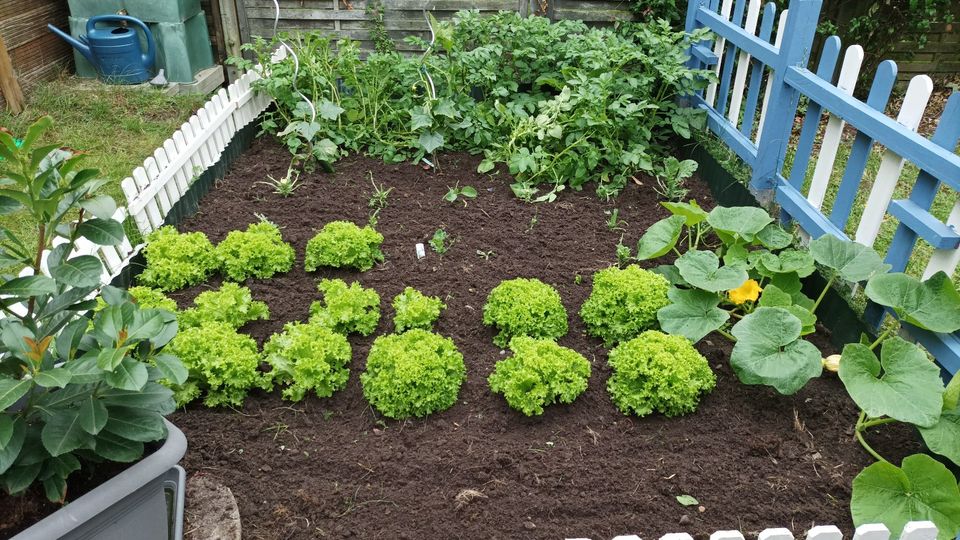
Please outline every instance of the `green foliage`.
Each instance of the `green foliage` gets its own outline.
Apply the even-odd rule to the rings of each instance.
[[[292,267],[295,256],[294,249],[290,244],[283,242],[279,227],[268,221],[264,220],[258,223],[250,224],[245,231],[231,231],[222,242],[218,244],[215,251],[219,264],[225,276],[232,281],[241,282],[251,277],[262,279],[271,278],[274,274],[288,272]]]
[[[869,298],[878,304],[892,308],[900,319],[919,327],[936,332],[951,333],[960,327],[960,297],[950,277],[942,272],[938,272],[925,281],[921,282],[915,278],[903,273],[879,274],[868,282],[865,292]]]
[[[15,496],[38,483],[49,500],[64,503],[69,477],[87,463],[107,461],[132,462],[142,457],[145,442],[159,441],[167,435],[163,417],[174,410],[173,392],[154,381],[163,378],[182,383],[187,373],[180,361],[164,350],[177,331],[175,317],[170,311],[143,308],[124,291],[100,283],[104,267],[97,256],[74,254],[81,237],[98,245],[116,245],[124,240],[123,226],[113,218],[117,206],[111,198],[98,192],[105,182],[96,179],[97,171],[79,168],[82,157],[56,144],[37,144],[54,122],[44,116],[27,129],[18,145],[9,133],[0,131],[0,214],[17,213],[17,218],[32,231],[29,240],[2,226],[0,232],[0,286],[4,315],[0,320],[0,488]],[[12,268],[25,267],[21,276],[7,273]]]
[[[519,335],[511,340],[509,346],[514,355],[498,362],[488,380],[492,392],[502,394],[510,406],[527,416],[540,415],[544,413],[544,407],[556,403],[571,403],[586,390],[591,371],[590,363],[578,352],[561,346],[549,339],[537,339]]]
[[[668,156],[664,161],[660,167],[654,171],[657,184],[655,189],[660,196],[669,201],[680,201],[686,197],[689,190],[684,187],[685,181],[698,169],[698,164],[695,160],[687,159],[681,161],[672,156]]]
[[[385,416],[396,419],[425,416],[449,408],[456,402],[460,387],[465,378],[466,369],[462,356],[451,339],[420,329],[413,329],[403,333],[380,336],[374,341],[367,359],[366,370],[360,375],[364,395],[373,407]]]
[[[428,242],[431,248],[439,255],[443,255],[449,250],[450,244],[445,243],[449,237],[447,231],[438,228]]]
[[[250,289],[232,282],[224,282],[218,291],[206,291],[199,294],[194,300],[194,307],[183,311],[178,315],[178,320],[182,328],[196,327],[211,322],[218,322],[225,323],[235,329],[242,327],[246,323],[257,320],[268,320],[270,316],[269,309],[265,302],[253,300]]]
[[[260,355],[255,341],[250,336],[238,333],[231,325],[220,322],[208,322],[200,326],[184,329],[170,343],[170,350],[180,358],[189,371],[189,378],[181,384],[171,384],[178,406],[183,406],[202,396],[207,407],[228,406],[240,407],[249,391],[254,388],[270,389],[270,381],[259,372]]]
[[[501,282],[491,291],[483,308],[483,324],[498,328],[499,332],[493,340],[498,347],[505,347],[514,336],[528,336],[538,338],[560,338],[568,332],[567,314],[558,292],[552,287],[536,279],[517,278]]]
[[[376,263],[384,260],[380,247],[383,241],[383,236],[368,225],[361,228],[352,222],[344,221],[333,221],[325,225],[319,233],[309,240],[306,249],[305,268],[309,273],[323,266],[336,268],[347,267],[364,271],[369,270]]]
[[[651,329],[615,347],[610,353],[608,361],[614,372],[608,380],[607,387],[616,406],[625,414],[644,416],[656,411],[668,416],[675,416],[693,412],[699,403],[700,395],[714,389],[716,379],[706,359],[683,337],[669,335]]]
[[[465,207],[467,206],[467,198],[471,199],[476,198],[478,194],[476,189],[474,187],[470,186],[459,187],[459,183],[453,187],[448,187],[448,192],[444,195],[443,200],[451,203],[456,202],[459,198]]]
[[[264,346],[263,352],[266,362],[271,365],[272,370],[269,375],[274,383],[285,385],[282,394],[284,398],[293,401],[301,401],[308,391],[312,391],[319,397],[328,397],[345,386],[349,377],[349,365],[351,358],[351,347],[344,336],[320,325],[294,322],[285,325],[282,333],[274,334]]]
[[[781,393],[787,395],[793,394],[805,385],[811,378],[818,377],[822,371],[821,354],[815,345],[800,338],[803,325],[801,320],[782,307],[760,307],[746,316],[731,330],[736,342],[730,358],[730,364],[743,384],[762,384],[771,386]]]
[[[176,302],[165,295],[161,291],[147,287],[139,286],[135,286],[128,289],[128,293],[141,310],[146,309],[162,309],[174,313],[178,310]],[[101,306],[106,306],[105,301]]]
[[[318,284],[318,290],[323,293],[324,297],[323,301],[314,301],[310,307],[310,322],[321,325],[341,334],[358,333],[365,336],[371,334],[376,328],[380,318],[380,298],[375,290],[362,287],[359,282],[352,282],[349,286],[341,279],[323,279]]]
[[[270,75],[257,82],[257,87],[273,97],[278,106],[264,117],[263,128],[280,136],[294,155],[330,164],[349,151],[362,151],[390,162],[417,161],[429,154],[436,165],[439,150],[463,150],[486,153],[480,170],[486,173],[502,161],[517,178],[513,191],[528,200],[550,200],[566,185],[577,190],[594,181],[601,196],[608,197],[623,189],[632,171],[649,169],[667,150],[670,136],[688,137],[705,122],[702,113],[678,105],[676,98],[704,87],[714,75],[709,70],[697,71],[686,68],[688,46],[704,38],[702,31],[690,37],[661,23],[612,29],[592,29],[577,21],[551,22],[543,17],[523,17],[513,11],[489,15],[476,10],[459,12],[453,22],[430,21],[437,40],[431,45],[414,36],[407,41],[424,49],[422,56],[403,56],[385,45],[362,61],[357,41],[334,41],[317,33],[281,34],[271,42],[260,39],[245,47],[259,63],[272,65]],[[291,54],[278,64],[268,62],[279,38],[291,43],[300,61],[297,71]],[[376,29],[382,20],[378,9],[371,18]],[[303,91],[314,107],[305,103],[295,89]],[[242,67],[253,63],[242,59],[232,59]],[[536,197],[543,183],[548,194]]]
[[[604,340],[607,346],[636,337],[641,332],[655,326],[658,310],[668,305],[669,282],[661,276],[635,265],[631,265],[621,269],[612,267],[596,272],[593,277],[593,287],[590,295],[581,308],[580,315],[586,325],[588,334]]]
[[[173,226],[163,226],[149,234],[144,252],[147,266],[138,278],[140,284],[166,291],[172,291],[204,282],[219,266],[213,245],[203,232],[179,233]]]
[[[899,536],[907,522],[928,520],[933,522],[938,530],[938,540],[953,540],[960,531],[960,491],[955,477],[944,465],[924,454],[916,454],[905,457],[900,468],[886,461],[876,462],[860,472],[853,481],[851,500],[851,513],[855,526],[874,523],[882,523],[887,526],[892,536]]]
[[[442,310],[447,308],[440,298],[427,296],[412,287],[407,287],[394,298],[392,304],[395,311],[394,321],[395,331],[401,333],[408,329],[417,328],[427,330],[431,330],[434,323],[439,317]]]

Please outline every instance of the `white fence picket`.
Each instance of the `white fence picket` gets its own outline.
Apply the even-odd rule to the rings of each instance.
[[[898,540],[936,540],[938,532],[936,526],[930,521],[907,522]],[[857,528],[851,540],[890,540],[890,532],[883,524],[866,524]],[[805,540],[843,540],[843,534],[837,526],[814,526],[806,532]],[[757,540],[793,540],[794,536],[788,528],[771,528],[762,531],[757,536]],[[745,540],[745,536],[742,532],[735,530],[723,530],[714,532],[709,536],[710,540]],[[693,540],[692,536],[686,533],[671,533],[661,536],[658,540]],[[611,540],[640,540],[638,535],[619,535]],[[586,538],[568,538],[565,540],[590,540]]]
[[[855,241],[868,246],[872,246],[877,237],[889,204],[901,175],[904,159],[888,149],[884,154],[871,190],[855,235]],[[915,77],[910,81],[897,118],[898,123],[913,131],[917,130],[933,89],[933,80],[924,74]]]
[[[811,205],[818,209],[822,207],[840,144],[845,122],[837,116],[830,114],[827,126],[824,132],[811,183],[807,198]],[[864,57],[864,50],[858,45],[853,45],[846,50],[838,80],[837,87],[848,95],[852,95],[857,81]]]
[[[716,40],[713,51],[718,60],[713,69],[715,74],[719,78],[722,61],[726,46],[726,39],[721,37]],[[715,106],[715,102],[717,87],[717,83],[712,81],[706,90],[705,97],[706,102]],[[729,21],[731,17],[731,13],[733,4],[733,0],[723,0],[720,14],[723,19]]]
[[[767,79],[760,113],[755,136],[754,143],[757,144],[761,135],[766,115],[773,83],[772,70],[768,70]],[[784,10],[780,15],[774,44],[777,49],[781,47],[789,10]]]
[[[816,526],[811,528],[807,533],[806,540],[843,540],[843,535],[839,528],[832,526]]]
[[[739,125],[739,121],[746,83],[748,74],[750,70],[751,56],[744,51],[740,50],[737,62],[733,88],[732,87],[730,105],[728,111],[728,118],[735,126]],[[759,16],[761,5],[761,0],[750,0],[748,7],[746,21],[744,27],[745,32],[751,35],[756,35]]]
[[[720,531],[716,531],[710,535],[710,540],[744,540],[744,535],[740,531],[732,530],[724,530]]]
[[[758,535],[758,540],[793,540],[794,538],[790,530],[785,528],[771,528],[763,531]]]
[[[916,521],[905,524],[900,540],[936,540],[938,536],[938,530],[934,523],[929,521]]]
[[[935,250],[924,271],[923,275],[923,279],[927,279],[931,276],[939,271],[943,271],[949,275],[952,275],[960,265],[960,248],[942,249]],[[955,204],[946,222],[946,224],[955,230],[960,230],[960,199]]]
[[[865,524],[856,528],[853,540],[889,540],[890,536],[890,532],[887,527],[881,524]]]

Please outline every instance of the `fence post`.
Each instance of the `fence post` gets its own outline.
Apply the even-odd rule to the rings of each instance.
[[[822,0],[791,0],[777,62],[773,67],[771,91],[767,112],[757,146],[758,150],[757,159],[752,165],[751,190],[762,204],[767,205],[772,201],[777,175],[782,168],[792,129],[800,93],[784,82],[789,67],[806,67],[809,57],[821,7]]]

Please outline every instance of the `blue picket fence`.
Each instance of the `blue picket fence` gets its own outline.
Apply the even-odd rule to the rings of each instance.
[[[691,99],[694,106],[706,111],[709,128],[752,169],[750,187],[761,203],[778,205],[784,222],[795,222],[813,239],[827,233],[872,245],[883,221],[897,220],[896,232],[884,258],[897,271],[905,270],[921,238],[934,249],[923,276],[942,270],[953,275],[960,260],[960,199],[956,202],[949,218],[945,222],[929,213],[938,192],[946,186],[955,195],[960,189],[960,157],[955,152],[960,136],[960,92],[952,93],[940,117],[936,131],[929,139],[915,132],[933,86],[928,76],[912,79],[897,119],[884,114],[896,80],[897,66],[892,60],[881,63],[872,81],[866,102],[852,97],[864,51],[858,46],[849,47],[841,60],[841,42],[835,35],[825,41],[814,72],[808,67],[822,0],[791,0],[787,10],[778,14],[776,4],[761,5],[761,0],[690,0],[685,30],[710,29],[714,37],[691,48],[691,67],[715,70],[717,82]],[[960,371],[960,335],[936,334],[906,325],[908,333],[933,354],[948,373]],[[879,171],[872,180],[868,201],[859,224],[849,223],[858,193],[867,188],[865,172],[870,154],[880,144],[885,151]],[[840,180],[831,180],[841,137],[849,137],[851,127],[855,132]],[[866,320],[879,326],[885,313],[875,305],[867,307]],[[901,182],[911,182],[908,199],[892,200],[894,188]],[[916,179],[901,177],[904,163],[911,163],[920,171]],[[783,170],[790,145],[794,150],[794,162],[788,171]],[[807,98],[802,124],[796,123],[802,96]],[[830,211],[823,209],[826,190],[834,192]],[[856,224],[856,234],[844,232]],[[815,165],[812,182],[807,171]]]

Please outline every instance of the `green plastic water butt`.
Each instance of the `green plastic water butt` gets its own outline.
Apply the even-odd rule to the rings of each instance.
[[[119,10],[124,8],[124,0],[68,0],[69,13],[73,17],[79,17],[88,18],[96,15],[113,14]],[[157,2],[158,3],[165,3],[165,0]]]
[[[214,63],[213,55],[204,12],[201,11],[183,23],[154,23],[148,24],[158,44],[158,67],[164,67],[167,80],[174,82],[192,83],[196,73],[203,69],[211,67]]]
[[[121,0],[129,15],[150,23],[182,23],[201,12],[200,0]]]

